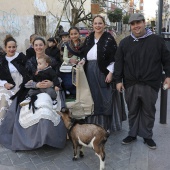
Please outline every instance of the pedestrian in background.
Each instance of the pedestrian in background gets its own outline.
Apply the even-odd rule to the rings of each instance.
[[[47,40],[48,42],[48,46],[45,51],[46,54],[51,57],[54,58],[57,64],[57,71],[56,69],[57,75],[61,74],[59,72],[60,65],[61,67],[62,61],[60,55],[60,51],[57,46],[59,42],[59,39],[54,37],[52,37]]]
[[[125,89],[125,98],[127,103],[129,114],[128,112],[129,124],[129,132],[127,138],[123,139],[122,144],[128,144],[136,140],[138,136],[142,137],[149,148],[154,149],[156,148],[156,144],[152,138],[153,134],[152,130],[154,125],[155,115],[156,110],[155,106],[161,82],[162,75],[162,71],[165,71],[166,78],[162,84],[167,84],[168,88],[170,88],[170,53],[167,48],[164,39],[152,33],[151,29],[145,29],[145,17],[141,14],[137,13],[130,16],[129,22],[131,29],[131,35],[125,38],[121,41],[115,57],[115,63],[114,76],[116,80],[116,86],[118,91],[121,92]]]
[[[60,54],[60,52],[57,46],[59,42],[59,40],[57,38],[53,37],[52,37],[47,40],[48,42],[48,46],[45,51],[45,53],[49,56],[53,57],[58,63],[59,61],[61,65]]]
[[[63,26],[61,24],[58,28],[57,33],[56,31],[56,36],[59,37],[60,37],[60,36],[64,31]]]
[[[30,36],[30,46],[26,51],[26,53],[27,59],[32,58],[30,57],[35,56],[35,51],[33,47],[33,44],[32,44],[35,38],[39,36],[37,34],[33,34],[31,35]]]
[[[121,104],[120,99],[120,95],[114,87],[112,82],[112,78],[114,62],[114,56],[117,49],[117,45],[113,36],[109,33],[105,31],[105,21],[103,17],[98,15],[93,18],[93,28],[94,32],[91,33],[86,39],[83,46],[82,51],[84,58],[78,63],[80,64],[85,65],[85,71],[89,85],[92,96],[94,103],[94,114],[87,118],[87,122],[96,124],[100,125],[107,130],[110,131],[121,130],[121,118],[120,116],[123,112],[124,108]]]
[[[60,57],[63,62],[63,58],[64,48],[66,44],[69,40],[70,38],[69,37],[69,33],[68,32],[64,32],[60,34],[61,41],[60,42],[58,45],[58,47],[60,51]]]

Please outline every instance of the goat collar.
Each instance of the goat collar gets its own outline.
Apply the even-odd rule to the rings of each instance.
[[[68,127],[68,133],[71,132],[72,128],[77,124],[85,124],[86,123],[84,119],[79,119],[71,118],[71,121]]]
[[[71,121],[68,127],[68,131],[70,132],[72,128],[73,128],[76,123],[75,124],[76,120],[73,118],[71,118]]]

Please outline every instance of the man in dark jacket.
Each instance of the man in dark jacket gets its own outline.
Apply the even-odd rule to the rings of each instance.
[[[152,130],[154,125],[155,115],[156,110],[155,105],[158,95],[159,88],[160,88],[162,73],[163,69],[165,72],[166,78],[163,83],[168,88],[170,88],[170,53],[167,48],[163,39],[157,35],[153,34],[151,30],[145,28],[145,20],[143,15],[137,13],[130,16],[129,22],[131,29],[131,35],[125,38],[121,41],[115,57],[114,77],[116,81],[116,87],[119,92],[125,89],[125,98],[127,103],[129,114],[128,112],[129,124],[129,133],[127,137],[123,139],[122,144],[128,144],[136,140],[138,136],[143,137],[145,143],[152,149],[156,149],[156,144],[152,138],[153,134]]]

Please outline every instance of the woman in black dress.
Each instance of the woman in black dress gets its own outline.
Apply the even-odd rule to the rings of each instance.
[[[114,56],[117,49],[117,45],[112,35],[104,30],[105,28],[105,22],[103,16],[98,15],[93,18],[93,28],[94,32],[91,33],[86,39],[83,46],[82,50],[84,57],[79,63],[80,64],[85,65],[85,71],[91,92],[94,103],[94,112],[93,116],[87,118],[87,122],[98,124],[102,126],[107,130],[111,131],[120,130],[121,128],[121,115],[125,113],[124,110],[124,105],[120,102],[122,102],[121,97],[118,93],[114,87],[113,80],[114,60]]]

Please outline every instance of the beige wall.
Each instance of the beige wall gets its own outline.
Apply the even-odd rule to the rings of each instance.
[[[35,32],[34,25],[34,15],[41,15],[46,16],[47,33],[47,37],[51,36],[53,33],[58,22],[58,16],[59,18],[63,7],[62,8],[63,4],[57,0],[0,0],[0,44],[3,48],[3,38],[4,40],[6,34],[12,34],[17,41],[18,43],[18,51],[21,51],[25,53],[26,48],[30,47],[29,46],[29,36]]]

